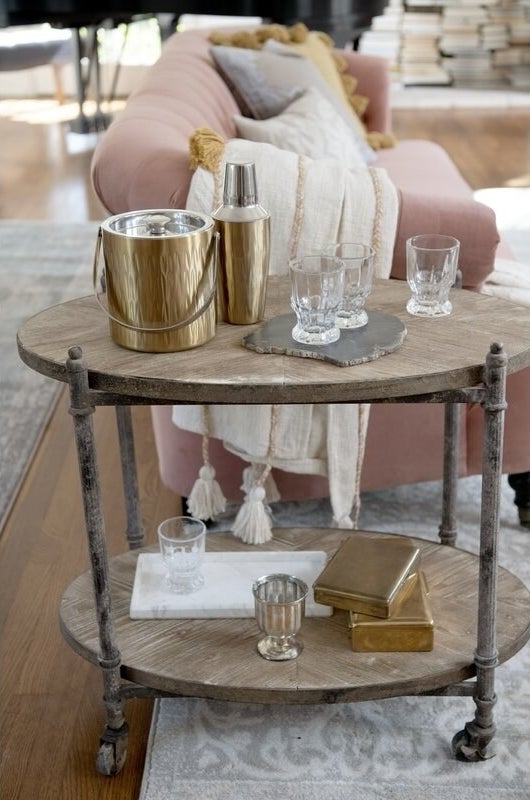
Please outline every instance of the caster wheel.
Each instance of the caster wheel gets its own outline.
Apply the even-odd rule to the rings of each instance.
[[[107,776],[112,776],[117,774],[120,770],[122,766],[118,766],[116,755],[116,749],[114,744],[106,743],[100,746],[96,762],[98,772]]]
[[[468,733],[465,729],[456,733],[452,740],[452,751],[455,757],[459,760],[465,761],[476,760],[478,759],[469,759],[470,745],[470,738]]]
[[[127,753],[128,729],[126,723],[119,731],[107,729],[102,737],[100,741],[100,746],[96,761],[97,770],[102,774],[108,776],[114,776],[120,772],[125,762]]]
[[[495,752],[488,752],[488,745],[489,739],[482,741],[475,737],[471,736],[468,730],[464,729],[453,736],[452,745],[452,750],[457,760],[469,762],[477,762],[486,760],[494,756]]]

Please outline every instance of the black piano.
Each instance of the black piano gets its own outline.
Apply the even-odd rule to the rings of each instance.
[[[206,14],[230,16],[257,16],[284,24],[292,24],[301,20],[311,28],[329,33],[338,45],[342,46],[352,40],[369,27],[372,17],[380,13],[386,4],[385,0],[191,0],[182,3],[177,0],[72,0],[0,0],[0,26],[34,24],[48,22],[53,26],[75,28],[97,25],[109,19],[117,22],[127,20],[139,15],[173,14],[176,21],[181,14]]]
[[[101,112],[99,106],[99,69],[96,32],[98,27],[114,25],[144,16],[169,16],[170,23],[161,28],[162,38],[173,31],[181,14],[206,14],[226,16],[251,16],[288,25],[303,21],[310,29],[327,32],[339,47],[356,41],[362,32],[370,27],[372,17],[380,13],[386,4],[385,0],[189,0],[183,3],[178,0],[106,0],[0,0],[0,27],[48,23],[55,27],[74,29],[77,49],[77,97],[80,111],[78,119],[71,126],[73,130],[84,133],[105,128],[109,117]],[[96,98],[97,114],[89,119],[84,115],[83,108],[91,68],[95,71]],[[82,69],[82,58],[89,61],[88,75]],[[86,30],[87,34],[82,40],[80,29]]]

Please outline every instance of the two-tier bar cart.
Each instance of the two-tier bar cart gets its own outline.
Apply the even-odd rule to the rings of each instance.
[[[375,285],[368,307],[399,317],[408,329],[404,342],[394,353],[345,369],[320,361],[274,354],[259,354],[241,346],[242,337],[254,328],[219,324],[215,338],[203,347],[179,353],[149,354],[125,350],[112,342],[105,317],[93,297],[81,298],[43,311],[24,324],[17,335],[20,356],[32,369],[68,384],[78,453],[91,569],[66,588],[59,613],[63,636],[77,653],[102,668],[107,723],[100,742],[96,766],[106,775],[118,773],[125,761],[128,733],[124,710],[126,698],[168,695],[203,697],[265,703],[349,702],[409,694],[473,695],[476,714],[452,740],[456,757],[475,761],[486,757],[494,734],[495,668],[511,657],[530,639],[530,592],[515,575],[499,567],[497,554],[506,375],[530,366],[530,316],[525,308],[467,291],[454,292],[454,314],[442,319],[414,319],[404,311],[409,287],[401,281],[384,281]],[[145,544],[139,504],[130,406],[145,404],[348,403],[445,403],[443,511],[438,541],[417,539],[431,594],[435,624],[435,646],[431,653],[384,653],[384,658],[350,651],[346,626],[340,616],[307,618],[303,624],[304,652],[295,662],[267,663],[256,654],[257,629],[253,619],[131,620],[128,614],[137,556]],[[484,436],[481,522],[477,528],[478,556],[456,548],[457,521],[456,506],[459,405],[463,403],[480,403],[484,414]],[[129,551],[110,560],[107,553],[93,417],[96,406],[116,405],[122,459]],[[347,532],[326,529],[278,530],[264,549],[324,549],[332,554]],[[266,318],[288,312],[288,287],[283,279],[270,280]],[[229,534],[215,534],[208,543],[210,549],[251,549]]]

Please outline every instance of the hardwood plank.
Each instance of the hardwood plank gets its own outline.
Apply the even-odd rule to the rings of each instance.
[[[0,151],[0,216],[7,219],[52,219],[71,222],[102,219],[107,215],[92,188],[89,177],[93,146],[90,139],[69,133],[66,125],[56,122],[46,123],[45,118],[38,122],[10,117],[5,111],[0,118],[0,137],[3,145]]]
[[[447,150],[462,174],[473,189],[508,186],[530,186],[530,108],[486,109],[460,109],[401,110],[393,113],[394,131],[398,139],[424,139],[436,142]]]
[[[59,633],[57,614],[63,590],[76,575],[89,567],[85,541],[76,455],[66,397],[62,398],[44,437],[0,542],[0,557],[6,574],[1,589],[3,642],[9,642],[8,657],[4,658],[2,689],[3,722],[2,735],[3,766],[2,797],[50,800],[90,797],[114,797],[138,797],[152,704],[149,700],[138,700],[127,703],[127,717],[132,731],[126,770],[113,781],[96,774],[95,763],[99,736],[103,729],[102,682],[99,669],[79,658],[66,644]],[[124,551],[124,517],[114,409],[104,408],[96,412],[96,434],[102,446],[100,467],[110,550],[115,553]],[[154,454],[148,408],[133,409],[134,424],[139,434],[140,451],[139,468],[147,538],[152,541],[155,522],[179,510],[180,501],[160,486]],[[42,770],[53,762],[56,768]]]

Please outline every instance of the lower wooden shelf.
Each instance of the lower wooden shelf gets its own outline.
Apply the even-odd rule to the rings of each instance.
[[[434,651],[424,653],[353,653],[350,647],[346,612],[336,612],[330,617],[305,619],[301,633],[305,646],[302,655],[292,662],[267,662],[257,654],[256,645],[259,633],[254,619],[172,620],[132,620],[128,615],[138,553],[155,549],[147,548],[116,556],[110,562],[113,607],[118,644],[122,659],[121,673],[123,678],[160,691],[179,695],[262,703],[296,703],[349,702],[432,691],[475,676],[474,653],[476,644],[479,556],[430,541],[414,539],[421,549],[421,564],[430,589],[435,627]],[[93,663],[98,664],[99,638],[90,571],[76,578],[64,594],[60,609],[61,630],[72,649]],[[498,577],[497,642],[500,664],[514,656],[530,638],[530,593],[516,576],[500,567]],[[333,529],[277,529],[263,550],[324,550],[333,553],[347,534]],[[210,533],[206,547],[211,550],[252,550],[228,533]]]

